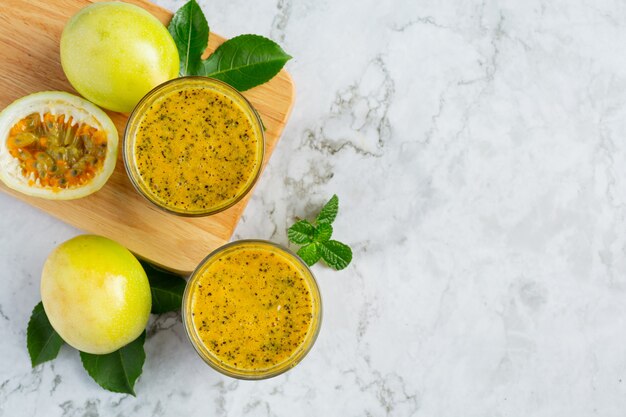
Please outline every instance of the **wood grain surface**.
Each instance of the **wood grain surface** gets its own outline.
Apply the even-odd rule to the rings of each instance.
[[[53,201],[29,197],[15,192],[0,184],[0,190],[24,201],[84,231],[105,236],[117,241],[141,257],[168,269],[184,273],[191,272],[207,254],[229,240],[251,194],[233,207],[216,215],[199,218],[185,218],[166,213],[154,207],[136,192],[126,175],[120,153],[115,171],[105,186],[95,194],[82,199],[70,201]],[[63,27],[70,17],[93,0],[0,0],[0,110],[20,97],[39,91],[58,90],[76,93],[67,80],[60,65],[59,44]],[[271,81],[244,93],[259,112],[266,128],[266,165],[289,116],[294,97],[293,83],[288,73],[284,70]],[[172,13],[145,0],[126,0],[148,10],[166,25],[169,21]],[[117,127],[121,139],[128,115],[108,112]],[[207,54],[225,40],[218,35],[211,34]]]

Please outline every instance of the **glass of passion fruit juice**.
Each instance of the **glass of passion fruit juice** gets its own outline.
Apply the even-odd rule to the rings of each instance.
[[[322,317],[322,307],[320,294],[315,278],[305,263],[288,249],[270,242],[261,240],[242,240],[230,243],[216,250],[203,260],[188,280],[183,298],[183,322],[188,336],[196,351],[205,362],[218,371],[230,377],[253,380],[273,377],[290,369],[300,362],[310,350],[318,335]]]
[[[264,129],[258,114],[244,96],[227,84],[215,79],[194,76],[178,78],[161,84],[150,92],[140,101],[131,114],[124,134],[123,159],[130,180],[139,193],[158,207],[171,213],[186,216],[204,216],[214,214],[233,206],[251,190],[259,175],[264,158]]]

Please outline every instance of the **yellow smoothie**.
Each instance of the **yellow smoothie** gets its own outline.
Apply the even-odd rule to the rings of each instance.
[[[187,289],[188,306],[184,307],[190,316],[186,319],[193,327],[192,331],[213,364],[252,375],[265,373],[282,365],[291,366],[289,362],[311,344],[318,330],[321,311],[318,289],[310,272],[294,255],[268,242],[252,241],[242,241],[213,256],[194,273]]]
[[[250,189],[258,174],[262,163],[264,144],[259,119],[245,99],[213,80],[202,78],[181,79],[171,82],[160,92],[155,93],[148,104],[144,104],[139,115],[133,117],[132,160],[134,179],[153,202],[174,212],[191,214],[216,212],[233,204]]]

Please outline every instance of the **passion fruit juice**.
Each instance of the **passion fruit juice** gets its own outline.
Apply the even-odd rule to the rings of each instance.
[[[259,173],[263,157],[264,144],[262,129],[257,115],[247,101],[230,87],[218,81],[200,77],[191,77],[173,81],[154,91],[145,103],[141,103],[131,118],[132,134],[126,139],[133,144],[125,145],[125,152],[129,153],[131,177],[144,195],[161,207],[180,214],[209,214],[227,208],[239,200],[251,187]]]
[[[193,275],[186,290],[184,305],[185,323],[191,339],[201,356],[213,367],[231,376],[254,379],[272,376],[284,371],[295,365],[306,353],[315,339],[321,319],[321,305],[318,289],[312,274],[299,258],[282,248],[269,242],[259,241],[243,241],[230,244],[209,256]]]

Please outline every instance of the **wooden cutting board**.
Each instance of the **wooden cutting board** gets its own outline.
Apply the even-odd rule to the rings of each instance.
[[[16,197],[84,231],[108,237],[122,244],[139,256],[168,269],[184,273],[191,272],[207,254],[229,240],[251,194],[233,207],[216,215],[200,218],[185,218],[166,213],[152,206],[137,193],[127,178],[120,154],[115,171],[107,183],[100,191],[86,198],[70,201],[54,201],[32,198],[15,192],[0,184],[0,190]],[[35,92],[49,90],[63,90],[76,94],[64,75],[60,62],[59,49],[60,38],[64,25],[73,14],[95,0],[0,0],[0,110],[19,97]],[[290,75],[284,69],[271,81],[244,93],[259,112],[266,128],[266,164],[289,117],[294,98],[294,87]],[[169,22],[172,13],[145,0],[125,0],[147,9],[165,24]],[[117,127],[121,139],[128,115],[108,112]],[[214,50],[224,39],[212,33],[207,52]]]

